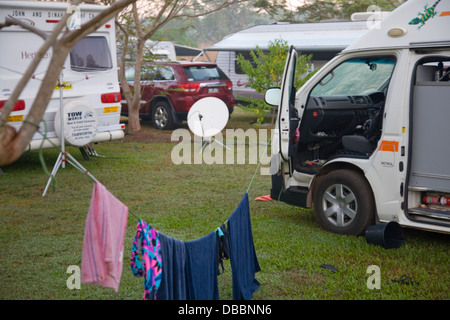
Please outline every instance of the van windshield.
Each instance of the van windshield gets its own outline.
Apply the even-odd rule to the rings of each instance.
[[[385,91],[393,71],[396,62],[395,57],[368,57],[356,58],[345,61],[324,77],[311,92],[311,96],[355,95],[360,95],[367,94],[378,91]]]
[[[107,41],[105,37],[99,36],[94,36],[90,37],[86,37],[80,40],[74,47],[70,53],[70,57],[71,69],[75,71],[95,71],[112,69],[112,61]]]

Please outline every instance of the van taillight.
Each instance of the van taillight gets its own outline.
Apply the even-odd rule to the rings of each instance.
[[[193,92],[197,90],[199,88],[200,84],[199,83],[195,83],[191,84],[189,82],[188,84],[184,84],[178,85],[179,88],[184,90],[185,91]]]
[[[101,95],[101,102],[104,103],[109,103],[120,102],[121,100],[121,96],[120,92],[116,92],[112,93],[106,93]]]
[[[25,104],[24,100],[18,100],[15,105],[12,111],[20,111],[25,110]],[[3,100],[1,101],[0,102],[0,110],[3,109],[4,106],[7,101],[8,100]]]

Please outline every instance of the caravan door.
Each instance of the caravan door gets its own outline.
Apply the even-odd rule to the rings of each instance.
[[[299,120],[297,112],[295,108],[295,96],[296,92],[295,83],[295,74],[298,55],[294,47],[291,45],[287,58],[281,88],[281,94],[278,112],[277,125],[279,129],[279,148],[280,154],[283,160],[288,161],[292,153],[293,140],[295,135],[295,131],[298,126]]]

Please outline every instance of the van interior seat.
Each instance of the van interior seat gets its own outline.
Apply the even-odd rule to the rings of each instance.
[[[437,70],[437,68],[436,66],[426,65],[420,65],[417,67],[416,80],[417,81],[435,81],[434,77]]]
[[[364,136],[355,134],[356,135],[351,135],[343,136],[342,139],[342,144],[345,150],[348,150],[360,153],[361,154],[367,154],[373,151],[373,144],[365,137]]]

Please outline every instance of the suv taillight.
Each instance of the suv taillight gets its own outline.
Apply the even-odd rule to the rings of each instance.
[[[12,111],[18,111],[25,110],[25,104],[24,100],[18,100],[15,105]],[[3,109],[4,106],[7,101],[8,100],[3,100],[1,101],[0,102],[0,110]]]
[[[200,84],[198,83],[192,83],[194,84],[189,83],[188,84],[184,84],[178,85],[179,88],[185,90],[183,91],[193,92],[197,90],[199,88]]]
[[[226,83],[228,90],[232,90],[232,87],[233,85],[231,81],[227,81]]]
[[[121,100],[121,96],[120,92],[115,92],[111,93],[106,93],[101,95],[101,102],[104,103],[109,103],[120,102]]]

